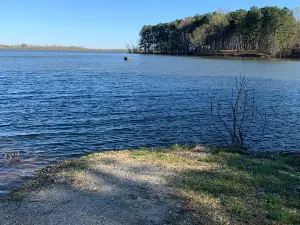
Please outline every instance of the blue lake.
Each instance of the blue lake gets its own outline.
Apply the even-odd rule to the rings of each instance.
[[[113,53],[3,50],[0,53],[0,166],[0,194],[13,189],[30,176],[38,169],[61,160],[103,150],[139,148],[143,146],[156,147],[164,147],[174,144],[204,144],[221,145],[222,141],[211,125],[210,108],[210,100],[226,96],[235,86],[236,76],[245,75],[251,89],[254,89],[256,102],[256,118],[247,140],[253,151],[299,151],[300,147],[300,61],[214,59],[161,56],[132,55],[133,60],[128,62],[123,61],[124,53]],[[14,165],[4,165],[3,155],[8,152],[20,152],[21,163]],[[260,131],[264,125],[263,113],[268,115],[263,138]]]

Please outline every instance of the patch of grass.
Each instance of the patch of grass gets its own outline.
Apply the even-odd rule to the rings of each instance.
[[[245,154],[247,153],[247,149],[245,148],[241,148],[229,147],[223,148],[225,147],[214,147],[210,148],[210,152],[211,151],[215,153],[222,153],[220,152],[229,153]]]
[[[292,210],[283,208],[284,209],[273,209],[268,211],[268,216],[271,220],[275,221],[280,224],[299,224],[299,214],[297,215],[298,212],[294,210],[293,212]]]
[[[300,156],[295,154],[292,155],[292,156],[285,153],[280,155],[275,158],[276,160],[284,165],[293,166],[291,167],[299,166],[299,164]]]
[[[267,194],[264,198],[264,200],[268,207],[272,208],[273,209],[280,209],[281,205],[282,205],[282,201],[280,196],[272,194]]]
[[[223,201],[223,205],[225,205],[227,209],[231,214],[234,219],[238,221],[245,221],[247,218],[248,217],[247,206],[246,207],[244,201],[236,198],[230,198],[232,199],[227,199],[227,201]]]
[[[82,169],[86,169],[88,167],[89,161],[91,157],[87,156],[77,159],[67,160],[66,160],[56,165],[56,170],[69,168],[78,169],[78,170]]]
[[[184,145],[180,145],[176,144],[175,145],[171,145],[168,149],[172,151],[187,151],[191,149],[191,148],[195,148],[193,147]]]
[[[147,150],[148,151],[140,150],[133,150],[131,153],[131,157],[135,159],[144,159],[148,160],[153,159],[161,159],[166,158],[169,156],[166,153],[169,151],[167,150],[155,150],[151,151]]]
[[[134,150],[136,151],[132,151],[131,156],[131,157],[135,159],[138,158],[147,156],[147,154],[149,154],[148,150]]]
[[[199,171],[201,172],[193,171],[189,171],[183,174],[184,178],[184,187],[187,189],[200,192],[205,192],[217,197],[220,195],[225,194],[229,196],[240,196],[246,194],[249,190],[249,183],[251,183],[251,179],[247,173],[243,174],[239,172],[233,173],[235,172],[229,173],[229,169],[221,172],[217,171]]]
[[[183,186],[185,190],[192,190],[199,195],[205,193],[218,199],[222,199],[220,202],[226,211],[230,212],[233,222],[238,224],[241,223],[259,224],[263,223],[274,224],[300,224],[300,178],[299,174],[300,170],[300,160],[292,154],[281,156],[283,155],[274,156],[270,154],[262,156],[256,155],[243,155],[236,153],[230,153],[226,151],[220,151],[199,161],[210,163],[217,163],[220,169],[212,171],[188,171],[184,173]]]

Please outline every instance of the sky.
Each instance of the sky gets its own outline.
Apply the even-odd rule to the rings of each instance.
[[[20,44],[25,43],[39,45],[50,45],[54,44],[58,45],[67,46],[73,45],[91,48],[115,49],[120,48],[125,48],[125,43],[132,42],[136,43],[139,37],[139,32],[143,25],[153,25],[162,22],[168,22],[197,14],[202,14],[216,11],[220,9],[230,10],[243,9],[248,9],[253,6],[263,7],[264,6],[275,6],[286,7],[293,9],[300,6],[300,0],[189,0],[112,0],[0,0],[0,25],[1,29],[0,38],[0,44]]]

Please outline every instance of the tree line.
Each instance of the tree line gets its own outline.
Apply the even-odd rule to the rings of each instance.
[[[293,10],[286,8],[280,8],[276,7],[265,7],[261,8],[253,7],[249,10],[240,10],[229,12],[217,12],[204,14],[173,21],[169,23],[160,23],[156,25],[147,25],[143,26],[140,32],[140,37],[139,48],[142,53],[170,54],[179,55],[194,55],[209,54],[219,52],[255,52],[275,56],[300,56],[300,19],[296,17],[298,10]]]
[[[10,45],[4,44],[0,44],[0,49],[17,49],[36,50],[49,50],[68,51],[84,51],[103,52],[124,52],[127,50],[123,49],[108,49],[92,48],[88,48],[79,46],[69,45],[71,46],[52,45],[35,45],[23,43],[21,44]]]

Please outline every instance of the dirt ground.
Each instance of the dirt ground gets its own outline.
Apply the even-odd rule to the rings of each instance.
[[[32,225],[53,224],[61,225],[68,224],[107,224],[112,225],[129,224],[133,225],[138,224],[144,225],[149,224],[185,224],[186,222],[181,215],[182,208],[180,200],[172,198],[171,191],[172,187],[168,185],[171,178],[174,174],[173,170],[148,162],[136,160],[121,154],[109,154],[102,157],[90,160],[88,164],[83,167],[72,169],[66,168],[59,171],[51,184],[28,191],[24,199],[18,201],[14,200],[5,200],[0,202],[0,224],[3,225],[13,224]]]

